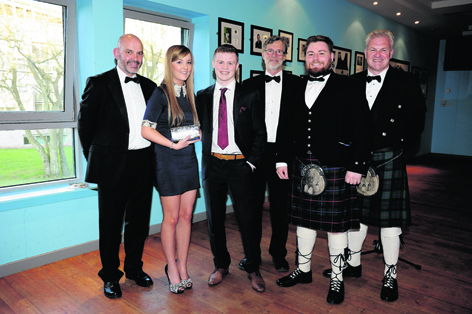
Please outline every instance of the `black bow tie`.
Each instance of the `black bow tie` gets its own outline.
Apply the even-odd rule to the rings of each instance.
[[[281,78],[279,77],[281,76],[273,76],[265,75],[265,80],[267,83],[273,80],[277,82],[278,83],[279,83]]]
[[[380,75],[376,75],[378,76],[368,76],[366,77],[366,81],[369,83],[374,80],[377,80],[380,84],[381,80],[381,79]]]
[[[321,77],[316,77],[308,76],[308,80],[311,81],[317,81],[321,82],[325,81],[324,77],[320,76]]]
[[[125,79],[125,83],[127,83],[131,81],[135,82],[135,83],[139,84],[139,77],[137,76],[132,78],[132,77],[127,76]]]

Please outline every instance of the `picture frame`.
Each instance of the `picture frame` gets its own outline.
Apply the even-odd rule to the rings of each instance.
[[[391,58],[390,61],[390,66],[392,66],[394,68],[400,69],[406,72],[409,72],[410,70],[410,62],[406,61],[399,60],[397,59]]]
[[[299,38],[298,41],[298,46],[297,61],[300,62],[305,62],[306,58],[305,54],[304,49],[306,45],[307,41],[308,40],[304,39]]]
[[[421,90],[426,100],[427,97],[427,93],[429,77],[429,71],[426,69],[414,66],[413,66],[411,70],[411,72],[418,76],[420,84]]]
[[[334,55],[333,68],[334,72],[341,75],[345,75],[349,76],[350,75],[351,67],[351,56],[352,52],[350,49],[334,46],[333,49]]]
[[[263,49],[262,47],[265,40],[271,36],[272,36],[272,29],[262,27],[254,25],[251,25],[251,40],[250,38],[251,46],[250,53],[251,55],[255,55],[262,56]]]
[[[244,25],[243,23],[219,17],[218,20],[218,46],[225,44],[229,44],[233,45],[236,49],[238,53],[244,53]]]
[[[365,56],[363,52],[356,51],[355,54],[354,63],[355,61],[354,68],[354,73],[358,73],[363,71],[366,69]]]
[[[250,76],[251,78],[259,75],[264,75],[265,71],[257,70],[250,70]]]
[[[287,45],[287,53],[285,59],[286,62],[292,62],[293,48],[293,33],[281,30],[279,30],[279,34],[278,35],[283,38]]]

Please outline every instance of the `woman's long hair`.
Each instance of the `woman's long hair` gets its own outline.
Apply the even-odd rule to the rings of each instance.
[[[186,98],[193,116],[193,120],[194,124],[199,124],[195,105],[194,88],[194,59],[190,50],[186,47],[182,45],[174,45],[169,48],[166,53],[164,78],[161,84],[161,87],[166,95],[168,103],[168,121],[170,126],[173,127],[181,125],[185,118],[182,108],[179,105],[175,94],[173,77],[172,66],[172,62],[185,57],[190,53],[192,64],[192,70],[186,82]]]

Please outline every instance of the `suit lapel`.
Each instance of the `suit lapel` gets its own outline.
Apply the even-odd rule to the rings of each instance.
[[[126,105],[124,97],[123,92],[119,78],[116,68],[110,72],[110,79],[108,85],[114,100],[119,110],[127,124],[129,129],[129,123]]]
[[[390,67],[385,76],[385,80],[381,88],[371,109],[374,122],[378,119],[382,111],[382,106],[381,104],[389,103],[389,102],[392,98],[392,97],[391,93],[394,91],[391,84],[392,80],[392,74],[394,77],[394,72],[389,70],[391,69]]]
[[[241,87],[239,83],[236,83],[235,88],[233,106],[233,116],[234,124],[235,128],[236,128],[239,112],[241,108],[241,102],[242,104],[240,90]]]

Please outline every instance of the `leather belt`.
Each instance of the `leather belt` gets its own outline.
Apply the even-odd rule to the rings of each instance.
[[[213,153],[212,151],[211,155],[221,160],[234,160],[243,159],[245,158],[243,154],[225,154]]]

